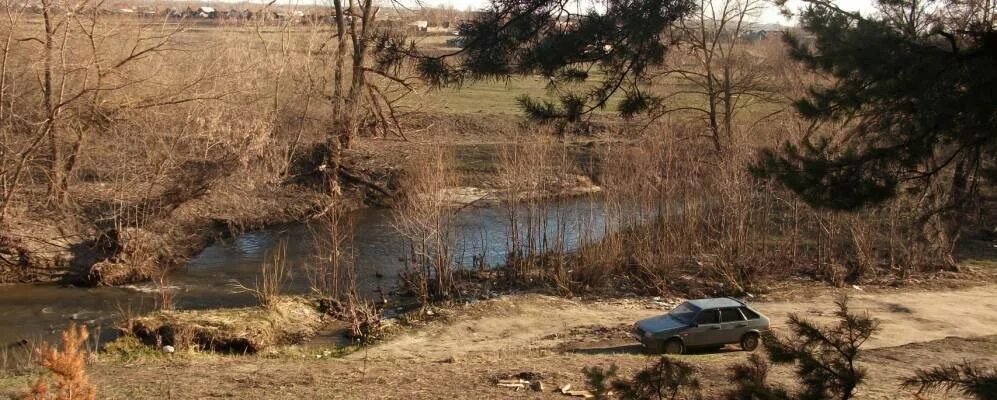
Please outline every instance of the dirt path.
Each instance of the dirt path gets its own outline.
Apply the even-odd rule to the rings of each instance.
[[[879,320],[881,331],[866,344],[865,348],[891,347],[952,337],[977,337],[997,334],[997,285],[987,285],[952,291],[921,291],[913,292],[895,291],[884,293],[849,293],[852,298],[851,307],[853,311],[860,312],[865,311]],[[756,304],[760,310],[773,318],[776,328],[784,324],[788,314],[795,312],[806,315],[818,321],[831,321],[833,317],[835,295],[824,294],[805,302],[777,302]]]
[[[470,305],[454,320],[402,335],[371,349],[367,356],[378,359],[440,359],[465,357],[471,354],[497,352],[508,353],[552,348],[574,341],[590,341],[589,346],[627,344],[626,328],[636,320],[659,314],[669,309],[674,302],[658,305],[648,300],[624,300],[588,303],[540,295],[512,296]],[[873,293],[848,289],[852,311],[869,313],[880,320],[881,332],[867,343],[866,348],[890,347],[951,337],[977,337],[997,334],[997,284],[952,291],[900,291]],[[781,329],[790,313],[798,313],[819,321],[832,321],[837,293],[825,290],[801,301],[751,302],[755,307],[771,318],[775,329]]]
[[[366,350],[342,358],[320,357],[321,349],[299,349],[300,354],[225,356],[202,354],[147,357],[121,359],[107,354],[89,369],[94,382],[98,383],[102,399],[399,399],[567,399],[551,389],[567,383],[584,388],[583,367],[617,365],[624,377],[649,364],[654,358],[642,353],[625,334],[633,320],[662,312],[671,306],[642,299],[584,302],[537,295],[517,295],[475,303],[455,312],[453,317],[401,335]],[[872,293],[849,289],[854,311],[868,311],[881,321],[883,331],[870,342],[861,362],[869,369],[869,381],[859,391],[857,399],[914,399],[913,393],[898,388],[899,382],[916,368],[969,360],[986,365],[997,365],[997,284],[943,291],[900,290]],[[697,366],[708,399],[718,398],[729,388],[728,367],[745,361],[750,353],[729,349],[680,356],[682,360]],[[816,319],[831,319],[835,292],[825,289],[805,289],[801,301],[760,301],[752,304],[774,319],[777,330],[790,312],[800,312]],[[524,371],[540,375],[547,386],[545,392],[517,391],[496,386],[495,381]],[[11,380],[0,377],[0,398],[24,389],[32,377],[25,376]],[[791,366],[772,366],[768,379],[778,384],[791,385],[795,380]],[[922,399],[959,399],[955,394],[943,393],[918,397]]]

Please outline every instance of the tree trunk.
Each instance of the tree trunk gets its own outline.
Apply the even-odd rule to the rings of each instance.
[[[49,181],[48,194],[58,204],[62,204],[65,199],[65,195],[62,186],[64,172],[62,164],[62,156],[59,144],[59,140],[55,118],[57,113],[52,84],[52,69],[54,30],[51,12],[51,2],[43,1],[42,8],[45,31],[43,63],[43,99],[46,116],[43,126],[43,131],[48,137],[49,152],[47,161],[49,172]]]
[[[360,15],[360,26],[358,27],[355,18],[350,27],[350,33],[353,44],[352,80],[347,99],[349,111],[348,127],[340,138],[341,146],[345,149],[349,149],[353,138],[359,131],[358,118],[361,110],[365,81],[365,70],[366,52],[370,35],[370,31],[377,9],[373,7],[373,0],[358,0],[359,4],[359,12],[355,9],[353,1],[349,4],[353,15]]]
[[[333,125],[327,135],[327,142],[328,152],[326,162],[329,190],[331,194],[340,194],[340,189],[338,182],[341,154],[341,144],[339,138],[347,128],[344,95],[344,78],[343,74],[347,49],[345,13],[342,0],[334,0],[338,44],[335,63],[332,100],[333,104]]]

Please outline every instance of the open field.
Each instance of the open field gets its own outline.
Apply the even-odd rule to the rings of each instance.
[[[522,111],[516,100],[523,95],[548,100],[557,99],[557,94],[547,91],[547,82],[541,77],[524,77],[512,76],[507,79],[475,81],[467,82],[458,87],[431,88],[414,84],[416,91],[399,104],[402,110],[408,109],[424,113],[457,114],[494,114],[521,117]],[[192,24],[175,38],[176,43],[195,51],[216,48],[230,49],[234,47],[240,52],[262,52],[264,48],[278,43],[290,45],[286,57],[296,59],[310,58],[331,52],[331,41],[335,34],[334,28],[327,26],[234,25]],[[457,51],[445,42],[455,37],[448,35],[411,37],[417,48],[430,53]],[[657,80],[647,89],[659,91],[689,89],[677,77],[668,81]],[[138,22],[128,18],[122,20],[120,25],[154,32],[170,26],[160,23]],[[694,95],[688,94],[672,100],[674,108],[693,104],[697,101]],[[572,90],[585,91],[602,77],[595,72],[588,83],[570,86]],[[615,96],[606,109],[598,111],[599,115],[616,114],[615,106],[621,97]],[[25,23],[37,29],[41,28],[42,20],[30,17]],[[762,105],[757,112],[763,113],[775,111],[779,105]],[[318,70],[318,74],[331,74],[331,72]]]

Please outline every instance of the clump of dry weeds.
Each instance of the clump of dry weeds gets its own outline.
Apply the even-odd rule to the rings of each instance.
[[[452,156],[444,151],[414,160],[409,164],[400,180],[400,186],[404,188],[403,199],[393,211],[394,227],[406,242],[409,251],[404,260],[405,265],[400,274],[404,288],[419,298],[424,305],[435,299],[448,299],[453,297],[455,288],[454,273],[455,264],[456,220],[457,211],[454,201],[448,195],[448,190],[456,186],[460,179],[454,171]]]
[[[273,249],[269,250],[265,261],[262,263],[254,284],[250,287],[238,282],[232,282],[231,286],[236,293],[249,293],[253,295],[262,307],[269,309],[273,308],[277,303],[281,294],[285,287],[289,278],[290,270],[289,266],[287,262],[286,251],[287,243],[283,239]]]

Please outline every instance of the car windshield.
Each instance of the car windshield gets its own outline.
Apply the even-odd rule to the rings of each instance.
[[[668,315],[673,318],[681,322],[685,323],[689,323],[692,321],[699,309],[695,306],[687,302],[681,304],[671,311]]]

